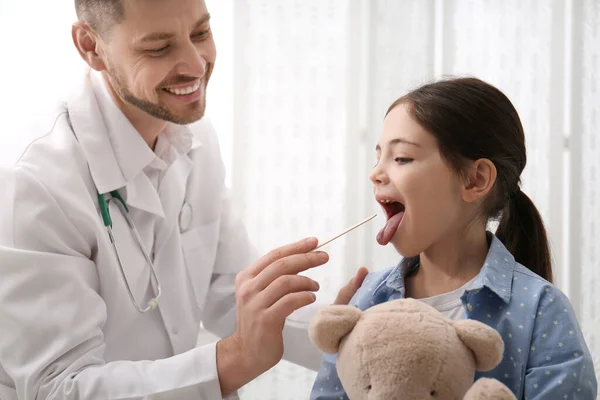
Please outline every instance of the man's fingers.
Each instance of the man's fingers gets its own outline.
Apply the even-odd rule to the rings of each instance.
[[[285,275],[294,275],[312,268],[325,264],[329,259],[328,254],[323,252],[308,252],[310,253],[296,254],[275,261],[260,272],[254,279],[254,283],[253,284],[257,292],[263,290],[278,278]]]
[[[274,322],[280,322],[282,329],[286,318],[295,311],[316,301],[316,296],[313,292],[303,292],[291,293],[278,300],[274,305],[267,310],[268,317]]]
[[[364,280],[368,273],[368,270],[364,267],[360,267],[355,276],[349,281],[349,283],[340,290],[334,302],[335,305],[347,305],[350,301],[356,292],[361,286]]]
[[[299,241],[273,250],[268,253],[257,260],[251,267],[247,268],[247,273],[252,277],[256,276],[263,270],[276,261],[285,257],[296,254],[300,254],[309,252],[315,249],[318,244],[318,239],[311,237]]]
[[[285,275],[277,278],[265,289],[259,294],[256,299],[258,307],[261,309],[270,307],[288,294],[300,292],[315,292],[319,290],[319,284],[315,281],[307,277],[298,275]]]

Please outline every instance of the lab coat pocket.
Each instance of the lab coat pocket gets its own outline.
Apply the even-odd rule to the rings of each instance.
[[[204,306],[211,279],[217,252],[219,237],[219,221],[214,221],[185,232],[181,234],[181,242],[184,259],[194,292],[198,308],[202,309]]]

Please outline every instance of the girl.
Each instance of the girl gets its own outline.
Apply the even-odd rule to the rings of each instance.
[[[378,161],[371,174],[375,197],[387,215],[387,222],[376,237],[380,245],[391,243],[404,258],[395,268],[369,274],[351,303],[363,310],[380,303],[406,297],[418,299],[431,305],[451,319],[467,318],[483,322],[497,329],[506,344],[503,361],[494,370],[476,375],[476,379],[484,376],[496,378],[508,386],[519,399],[596,399],[597,385],[591,357],[568,299],[552,283],[552,268],[547,238],[541,217],[531,200],[519,187],[521,174],[526,164],[525,136],[518,114],[509,99],[495,87],[475,78],[460,78],[426,85],[395,101],[387,112],[380,140],[376,148]],[[336,373],[335,357],[326,356],[311,393],[311,399],[347,399]],[[495,235],[486,230],[489,220],[500,218]]]

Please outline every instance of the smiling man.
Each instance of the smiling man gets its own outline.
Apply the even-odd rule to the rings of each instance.
[[[43,128],[14,167],[1,173],[0,218],[0,399],[216,399],[227,396],[276,364],[282,357],[317,369],[321,356],[309,343],[305,319],[291,321],[300,309],[314,302],[318,283],[298,273],[327,263],[328,254],[314,250],[318,241],[313,237],[274,250],[257,259],[240,219],[235,214],[224,181],[225,173],[214,131],[204,117],[207,87],[216,58],[208,11],[203,0],[75,0],[79,20],[72,27],[73,42],[88,67],[84,75],[75,79],[72,93],[48,115],[39,117]],[[362,268],[351,282],[339,292],[337,303],[347,304],[365,277]],[[195,347],[200,324],[224,339],[202,347]]]
[[[216,57],[216,50],[210,27],[210,16],[203,1],[122,1],[76,0],[76,8],[80,21],[73,26],[73,39],[82,58],[95,70],[102,71],[112,97],[134,126],[141,125],[138,129],[147,142],[163,130],[166,123],[187,124],[197,121],[204,115],[206,104],[206,88],[212,72]]]

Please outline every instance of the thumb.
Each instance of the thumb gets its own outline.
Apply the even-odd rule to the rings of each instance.
[[[355,276],[349,281],[347,285],[342,288],[339,292],[334,302],[335,305],[347,305],[355,294],[356,292],[361,286],[364,280],[368,273],[367,267],[360,267]]]

